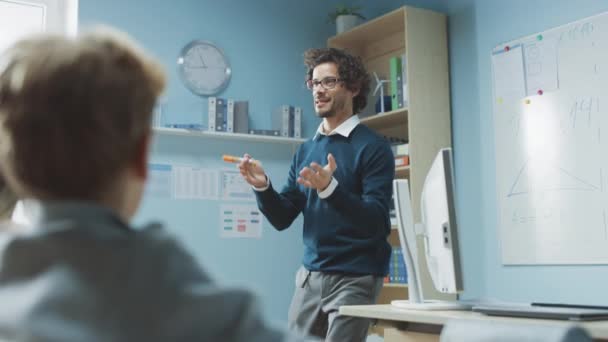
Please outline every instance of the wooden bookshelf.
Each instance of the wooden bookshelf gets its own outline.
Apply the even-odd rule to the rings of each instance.
[[[379,96],[369,94],[366,108],[361,113],[361,122],[384,136],[399,139],[408,142],[410,165],[395,168],[396,178],[407,178],[410,184],[414,221],[420,222],[420,200],[424,180],[436,154],[442,148],[451,146],[451,130],[448,57],[447,42],[447,20],[445,15],[433,11],[404,6],[333,37],[328,38],[327,46],[344,49],[361,57],[369,73],[376,72],[380,78],[385,80],[390,78],[390,58],[397,56],[405,56],[406,60],[407,101],[407,106],[376,115],[375,106]],[[421,281],[425,298],[453,299],[435,291],[427,271],[422,239],[418,239],[418,266],[422,271]],[[406,299],[408,287],[384,286],[379,299],[379,303],[390,303],[390,299]],[[388,241],[393,246],[400,246],[397,229],[392,229]],[[373,80],[372,88],[376,86]]]

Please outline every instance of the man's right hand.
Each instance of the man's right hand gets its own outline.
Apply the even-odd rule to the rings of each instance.
[[[265,172],[260,162],[256,160],[254,162],[249,154],[244,154],[242,160],[238,165],[239,170],[242,176],[246,182],[256,188],[264,188],[267,186],[268,182]]]

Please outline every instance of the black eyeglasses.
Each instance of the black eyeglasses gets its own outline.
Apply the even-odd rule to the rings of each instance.
[[[326,77],[321,80],[317,80],[311,79],[306,81],[305,83],[308,89],[313,91],[315,87],[319,85],[322,85],[324,89],[329,90],[330,90],[336,87],[337,83],[343,81],[342,79],[335,77]]]

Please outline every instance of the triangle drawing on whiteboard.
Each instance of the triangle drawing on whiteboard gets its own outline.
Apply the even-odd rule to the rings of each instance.
[[[516,178],[507,197],[550,191],[599,191],[599,187],[576,176],[571,172],[562,167],[549,162],[531,159],[525,163]]]

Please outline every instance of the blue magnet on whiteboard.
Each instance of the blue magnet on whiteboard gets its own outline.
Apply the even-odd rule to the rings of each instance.
[[[540,35],[537,35],[537,40],[541,41],[542,39],[543,41],[543,37],[542,34],[538,34]]]

